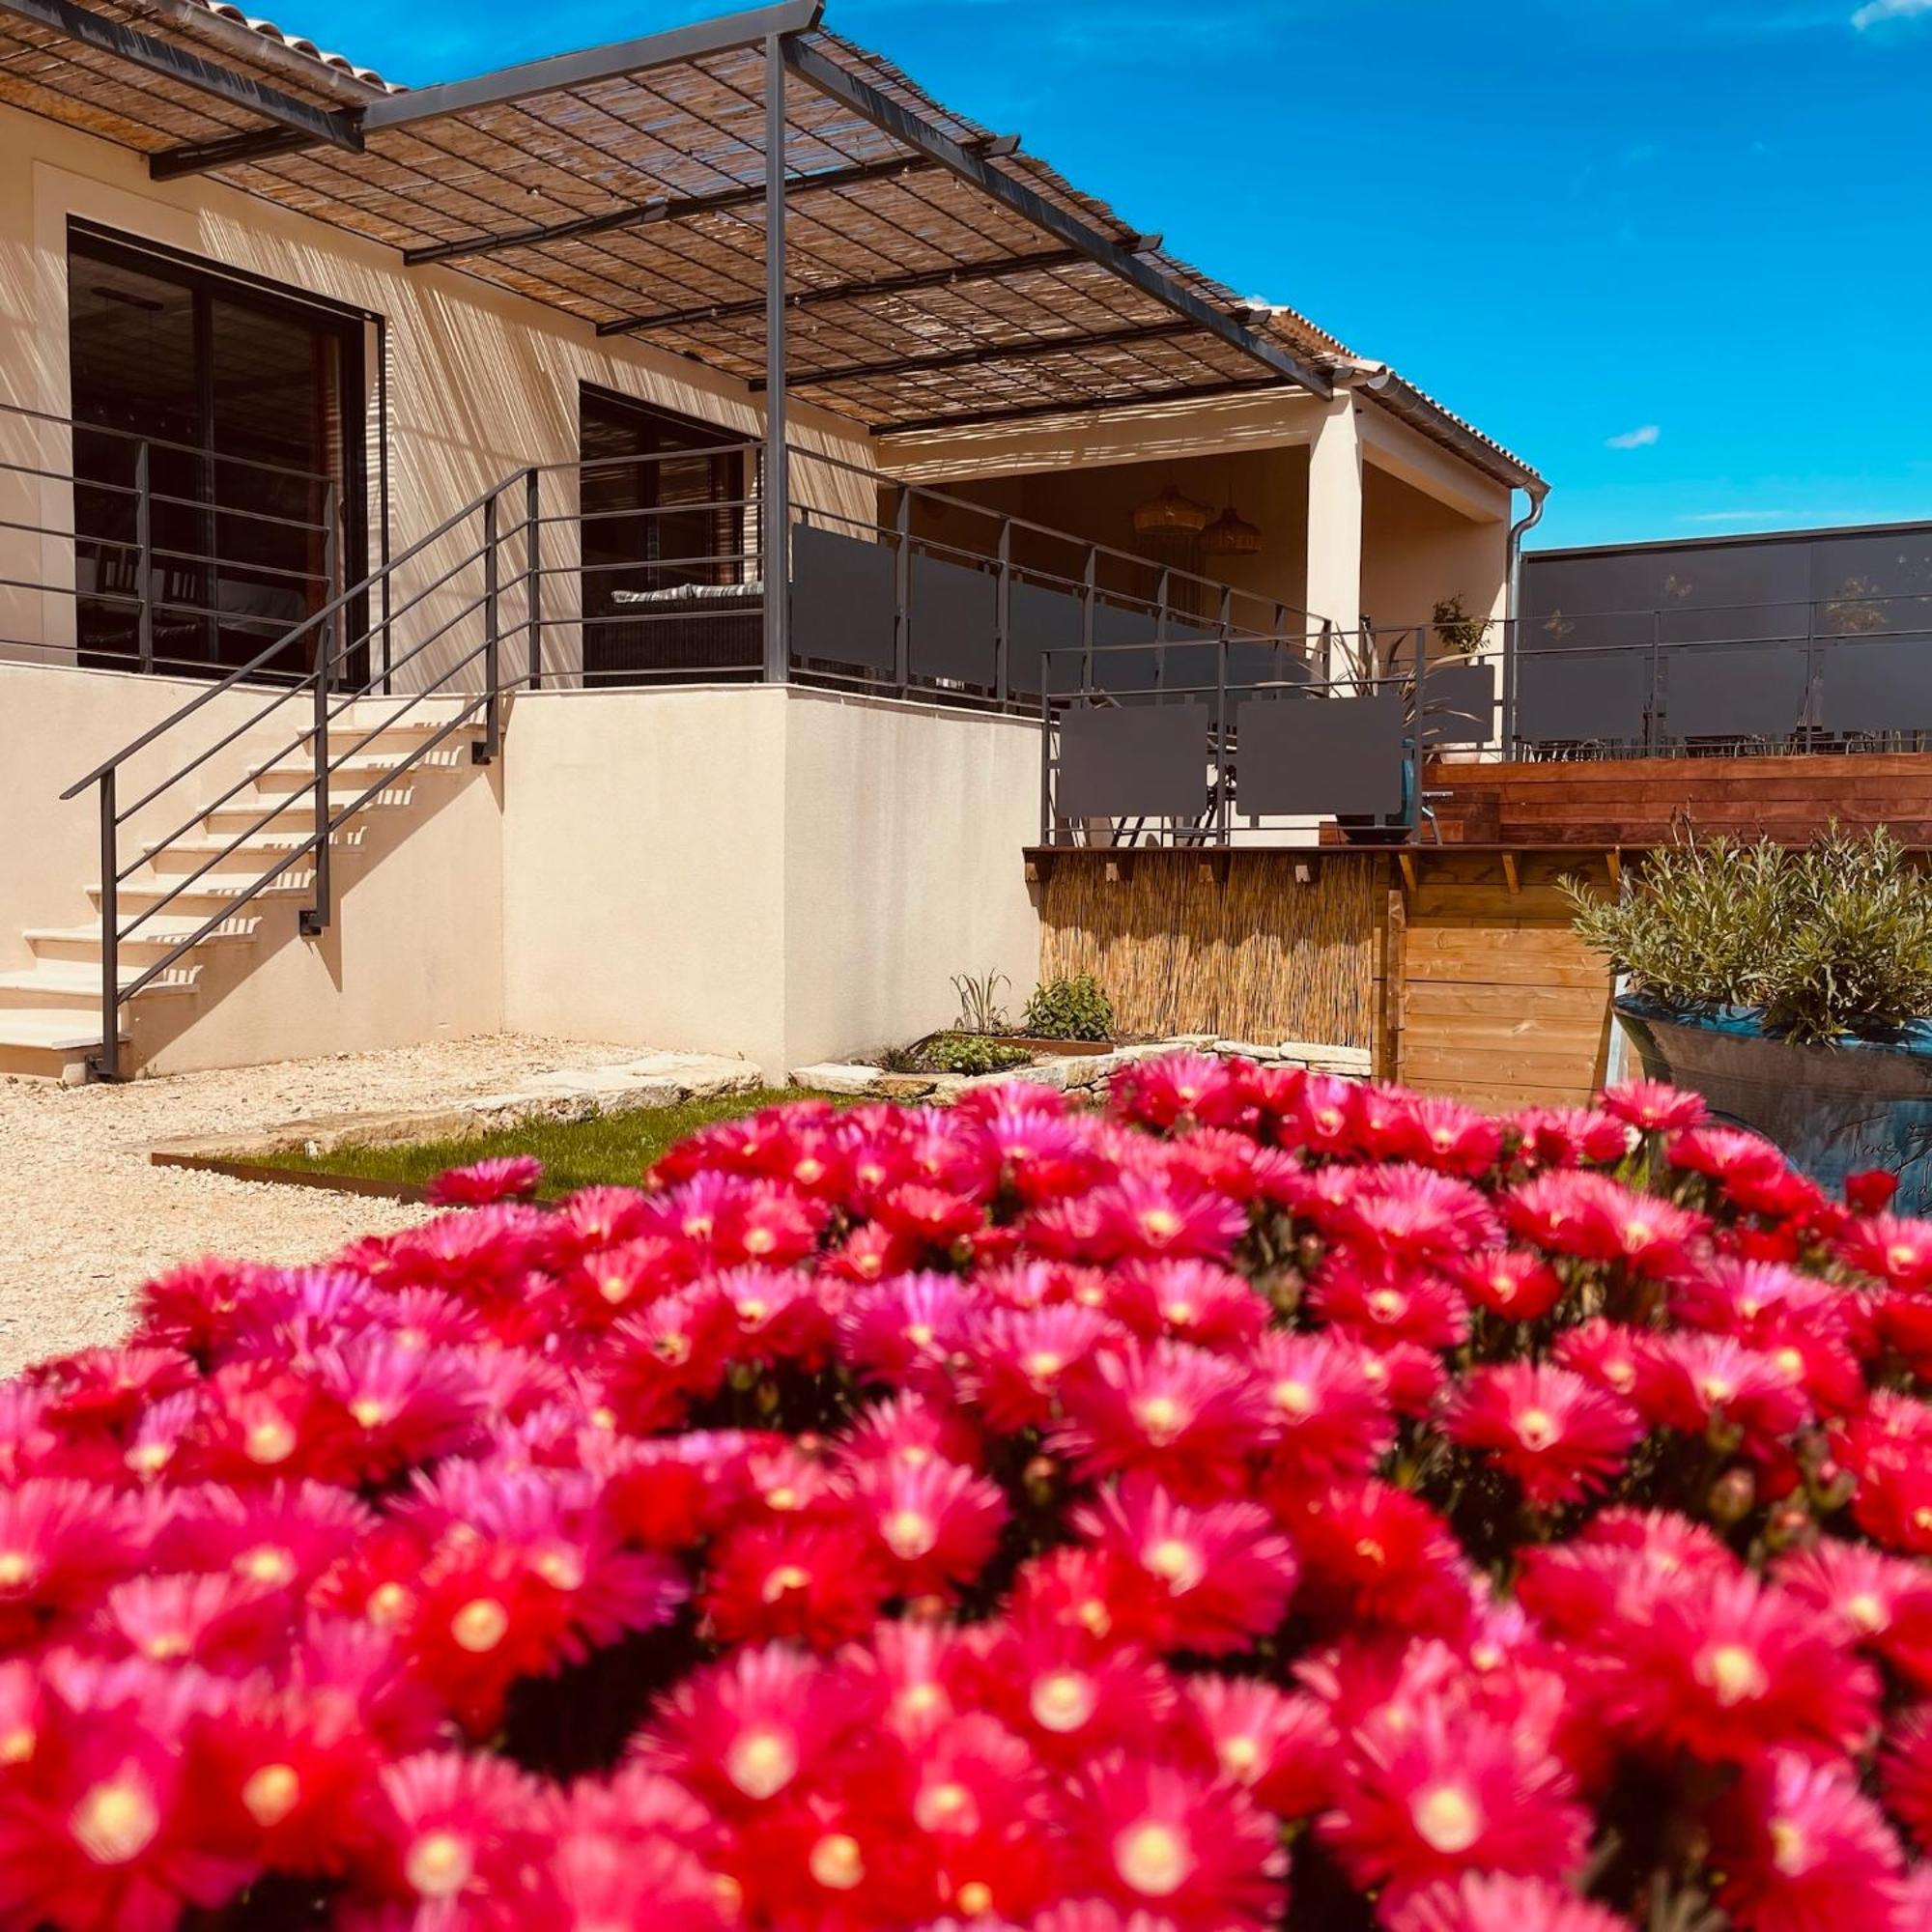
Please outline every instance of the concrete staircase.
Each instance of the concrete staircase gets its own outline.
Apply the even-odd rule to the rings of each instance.
[[[217,797],[243,775],[247,782],[171,841],[143,845],[124,832],[124,851],[140,851],[141,863],[120,883],[118,978],[125,988],[224,910],[227,916],[133,995],[122,1009],[122,1040],[138,1037],[137,1017],[159,1003],[197,1000],[204,967],[215,949],[255,949],[266,936],[283,937],[314,899],[314,854],[305,854],[265,887],[257,882],[311,833],[315,814],[307,746],[263,766],[206,766],[209,792]],[[25,928],[32,965],[0,973],[0,1073],[75,1080],[101,1047],[102,933],[99,880],[83,887],[92,915],[75,923]],[[368,698],[345,711],[330,727],[331,756],[371,739],[331,775],[330,811],[345,810],[450,722],[456,702],[429,699],[399,717],[404,699]],[[451,733],[369,800],[331,838],[336,893],[341,893],[340,853],[360,843],[370,815],[421,810],[424,792],[471,765],[471,745],[483,733],[481,718]],[[151,911],[185,876],[201,874],[157,913]],[[138,1071],[138,1049],[123,1058],[123,1074]]]

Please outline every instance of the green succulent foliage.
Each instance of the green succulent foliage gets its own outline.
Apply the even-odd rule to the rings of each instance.
[[[1026,1050],[981,1035],[950,1032],[936,1037],[924,1044],[920,1056],[923,1071],[974,1076],[1005,1071],[1028,1063],[1033,1056]]]
[[[1075,977],[1062,977],[1039,986],[1029,999],[1023,1017],[1023,1029],[1029,1036],[1043,1039],[1106,1040],[1114,1037],[1115,1016],[1108,997],[1092,975],[1083,974]]]
[[[1631,979],[1634,990],[1670,1007],[1727,1005],[1758,1010],[1767,1029],[1799,1043],[1887,1034],[1915,1019],[1932,1016],[1932,888],[1887,829],[1853,835],[1833,826],[1805,849],[1719,838],[1657,851],[1613,898],[1600,897],[1579,879],[1563,880],[1578,934]]]

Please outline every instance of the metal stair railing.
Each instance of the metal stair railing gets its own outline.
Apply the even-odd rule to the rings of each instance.
[[[480,713],[485,734],[470,746],[475,763],[491,762],[500,753],[503,694],[540,674],[534,641],[529,671],[504,681],[501,663],[502,547],[522,535],[527,552],[521,579],[533,584],[541,521],[534,515],[536,468],[525,466],[484,491],[359,582],[335,591],[326,602],[249,659],[113,753],[60,794],[64,802],[97,788],[100,841],[101,1044],[92,1069],[103,1080],[119,1079],[121,1008],[312,853],[314,858],[314,902],[300,913],[300,930],[309,937],[326,931],[332,916],[329,848],[336,833]],[[124,984],[120,973],[121,947],[266,827],[309,794],[314,808],[309,830],[187,935],[177,940]],[[311,775],[123,923],[119,909],[120,889],[151,855],[165,848],[306,743]],[[309,720],[287,744],[126,865],[120,855],[122,827],[286,704],[307,697]],[[312,634],[311,668],[279,688],[267,704],[176,767],[127,807],[117,804],[122,768],[226,693],[247,682]],[[482,684],[453,715],[344,807],[332,808],[330,786],[334,775],[385,731],[479,662]],[[331,725],[346,710],[371,696],[391,697],[394,673],[480,614],[481,638],[350,747],[331,757]],[[340,675],[357,651],[478,564],[483,586],[409,649],[351,690]],[[474,518],[479,526],[475,544],[400,605],[354,638],[339,639],[350,611]],[[335,504],[330,501],[327,546],[327,582],[336,582]],[[501,505],[513,492],[523,519],[506,525]],[[537,619],[533,597],[527,621],[534,634]]]

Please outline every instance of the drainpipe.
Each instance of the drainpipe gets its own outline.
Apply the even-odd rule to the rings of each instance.
[[[1525,515],[1510,527],[1507,543],[1508,598],[1505,616],[1513,622],[1519,613],[1521,571],[1521,543],[1524,536],[1541,522],[1550,486],[1548,482],[1540,481],[1526,486],[1531,504]]]
[[[1520,606],[1523,537],[1541,522],[1550,486],[1547,480],[1525,485],[1531,502],[1527,511],[1509,530],[1507,541],[1507,589],[1503,667],[1502,719],[1502,755],[1507,759],[1514,737],[1519,656],[1518,621]]]

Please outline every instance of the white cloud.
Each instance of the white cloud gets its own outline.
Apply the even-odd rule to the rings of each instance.
[[[1656,444],[1660,440],[1661,431],[1657,424],[1646,424],[1625,433],[1609,437],[1606,440],[1605,446],[1613,449],[1632,450]]]
[[[1889,21],[1932,13],[1932,0],[1869,0],[1851,15],[1851,24],[1860,32]]]
[[[1767,522],[1785,519],[1793,515],[1791,511],[1775,508],[1763,508],[1707,512],[1681,515],[1678,520],[1682,524],[1712,526]]]

